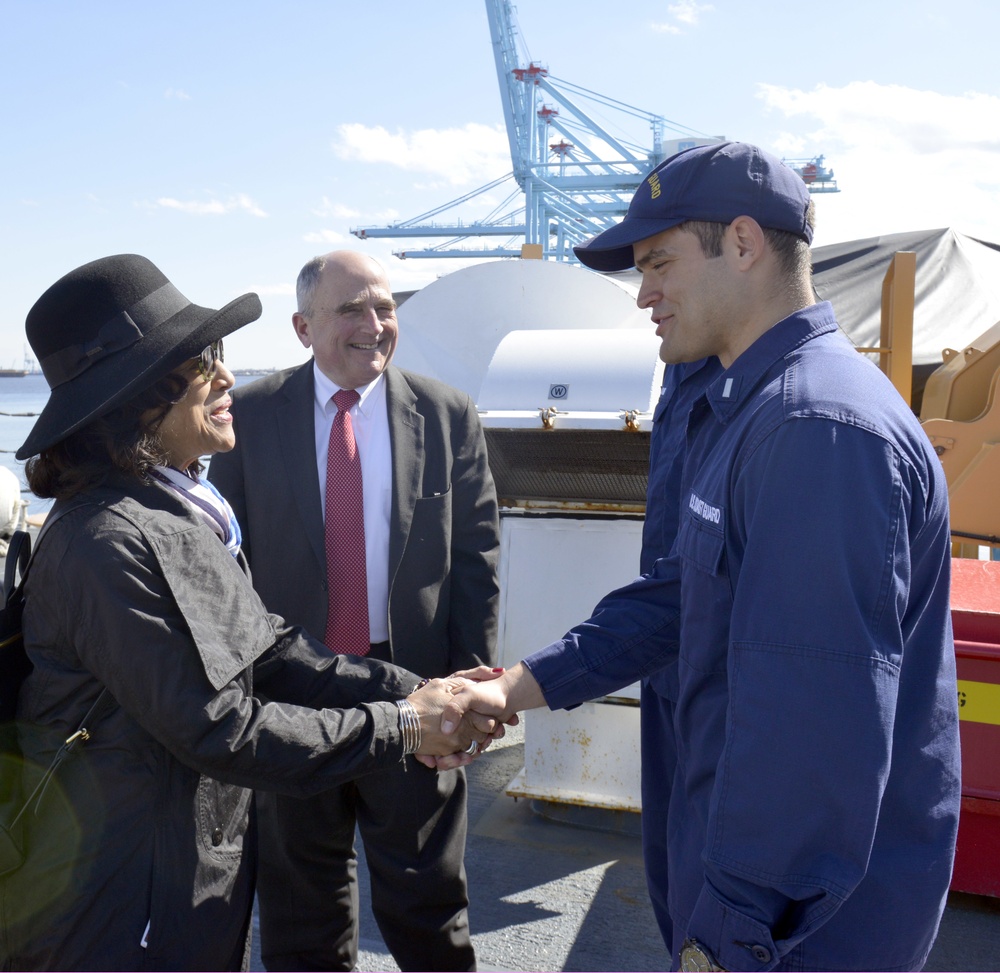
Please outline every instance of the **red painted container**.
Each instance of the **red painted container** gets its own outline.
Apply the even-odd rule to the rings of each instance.
[[[962,761],[962,805],[955,864],[951,886],[953,890],[1000,897],[1000,562],[952,559],[951,603],[957,668]]]

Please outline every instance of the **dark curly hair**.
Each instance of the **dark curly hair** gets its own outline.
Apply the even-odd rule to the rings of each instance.
[[[182,399],[189,386],[189,379],[175,371],[161,379],[138,396],[85,426],[28,461],[25,468],[26,481],[33,493],[40,498],[66,499],[86,490],[100,486],[115,472],[138,480],[144,480],[156,465],[165,465],[166,455],[158,435],[159,427],[170,409]],[[196,474],[202,471],[201,463],[197,461],[188,468]]]

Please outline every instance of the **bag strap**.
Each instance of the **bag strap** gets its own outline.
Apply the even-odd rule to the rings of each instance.
[[[90,739],[90,733],[86,726],[95,725],[112,709],[116,701],[107,688],[104,687],[75,732],[62,744],[40,780],[11,823],[9,827],[13,827],[31,804],[35,802],[35,813],[37,814],[46,790],[60,765],[76,750],[77,746]]]
[[[14,533],[9,541],[5,564],[3,594],[4,604],[15,587],[18,574],[23,578],[26,573],[31,556],[31,536],[26,530],[18,529]]]
[[[3,592],[4,603],[10,600],[12,594],[16,588],[23,587],[34,554],[30,532],[19,528],[14,533],[9,543],[5,562]],[[45,534],[52,525],[71,510],[83,505],[70,503],[62,507],[54,506],[47,516],[40,529],[34,547],[36,551]]]
[[[76,750],[78,746],[91,738],[88,726],[94,726],[107,715],[117,702],[105,686],[101,691],[76,730],[61,746],[40,780],[11,823],[12,828],[34,801],[36,814],[48,786],[61,763]],[[15,552],[13,569],[9,561],[5,568],[5,595],[9,597],[11,589],[7,586],[14,580],[19,567],[21,576],[17,588],[23,589],[31,562],[49,528],[64,515],[84,504],[70,503],[62,507],[52,507],[39,532],[33,552],[29,533],[22,531],[16,531],[9,550],[14,549],[14,542],[18,534],[23,534],[24,538],[18,542]]]
[[[36,550],[45,535],[54,524],[65,515],[73,510],[85,505],[91,501],[75,502],[71,501],[62,506],[57,502],[49,512],[41,526],[35,545]]]

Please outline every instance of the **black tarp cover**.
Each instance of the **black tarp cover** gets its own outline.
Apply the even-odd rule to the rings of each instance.
[[[916,270],[913,361],[915,365],[940,365],[944,348],[962,350],[1000,319],[1000,245],[972,238],[950,228],[885,235],[815,248],[813,252],[814,285],[819,297],[832,302],[842,328],[858,347],[874,347],[879,345],[882,283],[893,254],[899,250],[916,252]]]

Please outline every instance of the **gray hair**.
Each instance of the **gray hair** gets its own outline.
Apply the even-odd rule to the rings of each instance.
[[[299,273],[296,284],[297,309],[299,313],[307,316],[312,313],[312,304],[315,292],[326,264],[326,256],[315,256],[303,266]]]

